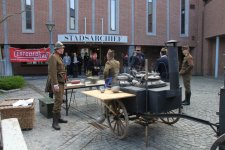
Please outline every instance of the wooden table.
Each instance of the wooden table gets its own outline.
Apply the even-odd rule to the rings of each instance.
[[[102,92],[99,90],[83,91],[82,92],[82,93],[87,95],[90,96],[94,97],[103,101],[107,101],[121,99],[131,97],[137,96],[136,95],[128,93],[127,93],[120,91],[117,93],[113,93],[112,91],[107,89],[104,93],[100,93]]]
[[[105,85],[105,81],[103,80],[99,80],[94,84],[89,81],[87,81],[84,83],[74,84],[70,83],[66,83],[65,86],[66,103],[66,109],[65,107],[66,111],[66,116],[68,116],[68,111],[70,107],[71,97],[72,99],[72,94],[74,89],[88,88],[95,87],[103,86]],[[68,93],[68,90],[72,90],[71,93],[70,100],[68,104],[68,95],[67,97]]]
[[[133,97],[137,96],[136,95],[128,93],[127,93],[120,91],[117,93],[112,92],[112,91],[108,89],[103,93],[102,94],[100,90],[98,90],[82,91],[82,93],[87,95],[90,96],[94,97],[101,100],[108,109],[115,114],[117,114],[107,105],[110,103],[106,103],[113,100],[121,100],[125,98]]]
[[[137,96],[136,95],[128,93],[127,93],[120,91],[117,93],[112,92],[112,91],[108,89],[103,93],[102,94],[100,90],[99,90],[82,91],[82,93],[87,95],[90,96],[94,97],[98,99],[99,99],[104,102],[104,104],[110,111],[114,113],[113,109],[112,111],[111,108],[106,104],[108,104],[107,102],[114,100],[120,100],[126,98],[133,97]]]
[[[110,90],[105,90],[104,94],[103,92],[102,94],[100,90],[93,90],[89,91],[82,91],[82,93],[96,98],[102,101],[105,107],[104,115],[108,122],[109,126],[109,127],[114,134],[120,139],[123,139],[126,135],[127,134],[129,121],[128,114],[124,105],[122,102],[125,98],[129,98],[137,96],[136,95],[119,91],[118,93],[114,93]]]

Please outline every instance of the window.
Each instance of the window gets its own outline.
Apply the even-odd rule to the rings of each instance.
[[[24,10],[24,13],[22,13],[22,32],[25,33],[34,33],[34,1],[32,0],[22,0],[21,5],[22,3],[22,10]]]
[[[188,36],[189,20],[189,6],[188,8],[189,4],[189,0],[181,0],[181,20],[180,24],[181,22],[180,30],[181,36]]]
[[[108,24],[108,29],[109,33],[115,34],[119,34],[119,0],[108,0],[108,5],[109,3],[108,9],[109,7],[108,11],[109,10],[108,20],[109,20],[108,22],[109,26]]]
[[[110,3],[110,29],[111,31],[115,31],[116,29],[116,0],[111,0]]]
[[[26,16],[26,29],[32,29],[32,18],[31,13],[32,15],[31,10],[31,1],[29,0],[25,0],[25,8],[26,12],[25,10]]]
[[[147,23],[146,28],[148,36],[149,35],[156,35],[156,0],[147,0],[147,13],[146,17],[147,15],[146,20],[148,21],[146,21]]]
[[[67,0],[67,32],[70,33],[78,33],[78,0]]]

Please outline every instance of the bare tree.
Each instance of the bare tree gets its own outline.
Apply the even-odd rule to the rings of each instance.
[[[0,18],[0,25],[2,23],[10,17],[16,15],[21,14],[26,11],[23,10],[17,13],[8,14],[7,16]]]

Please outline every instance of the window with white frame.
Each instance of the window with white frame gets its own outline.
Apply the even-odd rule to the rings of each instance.
[[[70,33],[78,33],[78,0],[67,0],[67,32]]]
[[[109,9],[108,16],[108,29],[109,33],[115,34],[119,34],[119,0],[108,0],[108,11]]]
[[[181,13],[180,11],[181,16],[180,14],[181,18],[179,19],[181,19],[180,26],[180,32],[181,36],[188,36],[189,24],[189,0],[180,0],[181,5],[180,9],[181,7]]]
[[[34,33],[34,0],[21,0],[22,9],[24,12],[22,14],[22,32],[25,33]]]
[[[149,0],[145,1],[147,2],[147,13],[146,17],[147,15],[146,20],[147,20],[146,23],[147,23],[146,26],[147,34],[150,35],[156,35],[156,0]]]

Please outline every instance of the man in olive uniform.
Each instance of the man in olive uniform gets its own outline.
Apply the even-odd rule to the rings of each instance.
[[[193,66],[194,66],[193,61],[193,59],[189,51],[189,46],[184,46],[183,45],[182,50],[184,57],[181,69],[179,73],[182,77],[183,78],[183,82],[185,89],[185,100],[181,103],[184,105],[190,105],[191,89],[190,82],[192,74]]]
[[[53,91],[55,98],[55,100],[53,108],[53,122],[52,127],[56,130],[60,130],[60,125],[59,127],[58,123],[67,123],[67,121],[62,119],[61,116],[61,106],[63,102],[64,86],[66,78],[66,72],[64,64],[62,58],[59,56],[62,55],[64,52],[64,45],[60,42],[59,41],[55,43],[54,52],[50,57],[48,61],[48,87],[52,87],[50,88],[49,89]]]
[[[105,63],[105,67],[103,73],[105,81],[106,87],[115,85],[117,84],[116,80],[116,76],[119,74],[120,66],[120,62],[114,59],[114,50],[109,49],[107,53],[107,62]],[[105,119],[105,114],[103,114],[96,119],[98,123],[103,123]],[[107,83],[107,82],[111,82],[112,83]]]
[[[107,62],[105,63],[105,67],[103,73],[105,81],[108,78],[112,78],[112,84],[116,84],[116,77],[119,73],[120,67],[120,62],[114,59],[114,50],[109,49],[107,53]]]

